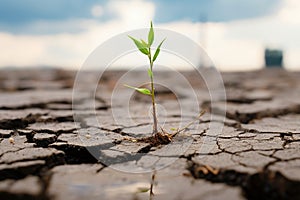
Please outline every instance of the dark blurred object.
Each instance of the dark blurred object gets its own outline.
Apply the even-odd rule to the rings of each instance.
[[[266,48],[265,51],[265,65],[267,68],[272,67],[278,67],[282,68],[283,66],[283,51],[279,49],[272,49]]]

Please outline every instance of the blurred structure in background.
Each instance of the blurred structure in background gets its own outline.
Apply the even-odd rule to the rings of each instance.
[[[282,68],[283,66],[283,51],[279,49],[272,49],[266,48],[265,51],[265,66],[268,68],[273,67]]]
[[[205,52],[201,52],[200,55],[200,60],[199,67],[208,67],[207,59],[206,61],[207,55],[205,55],[205,53],[207,50],[207,28],[208,30],[207,21],[207,15],[202,13],[201,12],[199,19],[199,34],[200,32],[199,42],[201,46]]]

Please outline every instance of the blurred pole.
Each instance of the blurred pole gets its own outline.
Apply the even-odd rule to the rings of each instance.
[[[207,28],[206,24],[207,22],[207,18],[206,14],[201,14],[199,18],[199,23],[200,21],[199,28],[199,42],[203,50],[206,50],[207,44]],[[200,53],[200,59],[199,66],[200,68],[204,67],[208,67],[207,65],[206,56],[204,51],[203,51],[201,52]]]

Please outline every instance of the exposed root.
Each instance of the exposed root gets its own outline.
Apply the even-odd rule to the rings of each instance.
[[[170,143],[174,137],[183,131],[187,129],[194,123],[199,120],[200,117],[204,115],[205,111],[206,110],[203,110],[196,119],[192,121],[182,128],[177,130],[173,133],[169,133],[161,127],[161,131],[156,133],[151,136],[140,138],[134,139],[136,138],[123,138],[126,140],[133,142],[141,142],[148,143],[153,147],[159,146],[161,145],[165,145]]]
[[[164,145],[168,144],[172,141],[173,135],[168,133],[163,129],[161,128],[162,131],[155,134],[151,136],[142,138],[136,139],[137,142],[144,142],[148,143],[152,146],[154,147],[155,146]]]

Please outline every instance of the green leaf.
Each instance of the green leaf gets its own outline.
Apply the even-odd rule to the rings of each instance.
[[[143,94],[147,95],[151,95],[151,91],[149,89],[145,88],[139,88],[131,86],[125,84],[123,85],[129,88],[133,89]]]
[[[154,33],[152,21],[151,20],[151,24],[150,29],[148,35],[148,42],[149,46],[151,46],[154,40]]]
[[[133,40],[133,41],[137,47],[143,54],[148,55],[149,53],[148,49],[147,48],[148,46],[143,44],[143,43],[134,38],[130,36],[128,36],[129,38]]]
[[[153,73],[151,69],[148,69],[148,75],[151,79],[153,77]]]
[[[153,57],[153,63],[155,61],[160,52],[160,48],[163,43],[166,39],[166,37],[159,45],[157,48]]]
[[[145,187],[141,187],[137,189],[137,193],[144,193],[149,191],[151,189],[146,187]]]
[[[141,42],[144,44],[142,45],[149,47],[147,43],[142,39],[141,38]]]

